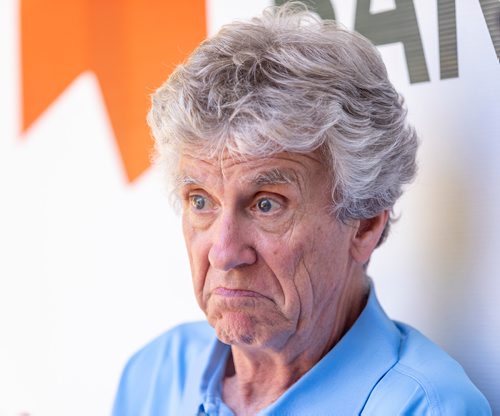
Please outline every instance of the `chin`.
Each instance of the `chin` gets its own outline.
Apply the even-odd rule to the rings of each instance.
[[[243,346],[257,348],[262,348],[281,349],[291,334],[288,327],[280,324],[280,320],[273,320],[268,316],[257,316],[249,312],[235,311],[226,311],[209,318],[209,323],[214,327],[217,337],[222,342],[234,346]]]
[[[228,311],[218,314],[212,318],[209,316],[208,321],[215,329],[217,337],[222,342],[231,345],[254,345],[259,344],[258,325],[257,320],[246,312],[236,311]]]

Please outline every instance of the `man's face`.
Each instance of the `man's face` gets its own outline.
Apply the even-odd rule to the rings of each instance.
[[[338,222],[329,211],[331,184],[327,170],[315,153],[305,154],[280,153],[271,157],[239,160],[226,155],[220,159],[202,159],[186,152],[181,158],[179,166],[180,184],[179,192],[183,206],[183,230],[189,255],[195,293],[199,304],[222,341],[231,344],[281,349],[292,339],[306,342],[328,326],[337,309],[354,268],[350,250],[354,229]]]

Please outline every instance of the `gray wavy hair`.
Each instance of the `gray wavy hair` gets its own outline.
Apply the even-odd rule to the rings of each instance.
[[[277,7],[267,8],[262,15],[247,22],[237,22],[226,25],[213,37],[204,41],[155,93],[148,119],[155,141],[158,160],[173,180],[179,157],[185,149],[195,149],[208,157],[217,157],[224,149],[239,157],[250,156],[254,157],[267,156],[280,152],[308,153],[318,150],[323,157],[332,181],[332,212],[341,220],[372,218],[384,210],[391,209],[402,192],[402,186],[412,180],[416,171],[417,136],[413,128],[408,124],[403,100],[388,79],[386,69],[376,48],[360,34],[347,30],[334,21],[322,20],[300,3],[293,2]],[[388,232],[392,217],[384,231],[380,244]]]

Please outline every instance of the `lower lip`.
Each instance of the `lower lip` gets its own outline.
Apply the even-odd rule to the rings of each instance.
[[[241,290],[229,289],[221,287],[218,287],[218,288],[214,290],[214,293],[221,296],[228,297],[261,297],[261,295],[255,292],[246,290]]]

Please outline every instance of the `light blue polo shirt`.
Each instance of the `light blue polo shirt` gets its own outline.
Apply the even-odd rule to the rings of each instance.
[[[400,415],[427,415],[472,416],[491,415],[491,410],[486,400],[469,379],[459,364],[419,332],[407,325],[391,321],[382,310],[372,289],[366,306],[356,322],[330,352],[294,384],[275,402],[261,411],[259,415],[287,416]],[[221,400],[221,381],[231,347],[218,341],[212,328],[204,322],[181,325],[165,333],[142,349],[131,358],[122,375],[113,410],[113,416],[186,416],[195,415],[226,416],[234,414]]]

